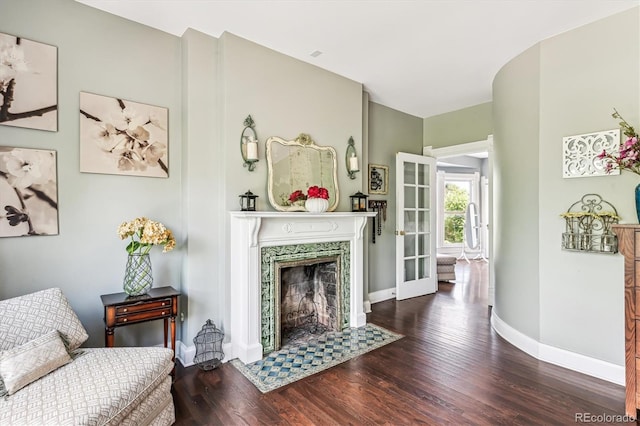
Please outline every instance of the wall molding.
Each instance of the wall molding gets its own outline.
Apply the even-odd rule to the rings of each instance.
[[[394,299],[395,297],[395,287],[386,289],[374,292],[369,294],[369,299],[371,304],[373,304],[387,300]]]
[[[517,348],[539,360],[620,385],[625,386],[625,367],[621,366],[538,342],[515,329],[498,317],[494,310],[492,310],[491,321],[492,328],[502,337]]]
[[[488,135],[487,139],[473,142],[464,143],[437,148],[431,146],[423,146],[423,155],[437,157],[435,158],[461,155],[466,155],[478,152],[489,151],[493,152],[493,135]]]

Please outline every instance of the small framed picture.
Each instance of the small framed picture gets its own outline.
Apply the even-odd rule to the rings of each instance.
[[[369,194],[381,194],[383,195],[388,194],[389,170],[389,167],[384,165],[369,164],[368,168],[369,176]]]

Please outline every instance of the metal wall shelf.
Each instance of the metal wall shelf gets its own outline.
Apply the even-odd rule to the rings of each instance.
[[[586,194],[578,201],[571,205],[567,212],[560,215],[566,220],[566,229],[562,236],[562,249],[569,251],[591,252],[612,254],[618,252],[618,244],[617,237],[612,230],[612,225],[618,223],[619,217],[614,206],[596,194]]]

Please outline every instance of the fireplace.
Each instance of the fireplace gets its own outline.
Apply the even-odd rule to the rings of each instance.
[[[282,342],[281,313],[281,301],[291,290],[281,291],[279,275],[314,274],[335,275],[336,281],[334,290],[327,279],[321,284],[327,288],[320,289],[318,283],[313,284],[316,298],[323,304],[322,298],[332,298],[331,292],[337,293],[331,307],[314,307],[318,321],[333,321],[338,329],[363,326],[366,322],[363,297],[363,233],[367,218],[376,214],[365,212],[360,213],[338,212],[315,214],[304,212],[231,212],[231,260],[229,292],[231,301],[229,332],[231,351],[230,358],[237,358],[246,363],[261,359],[263,355],[277,349]],[[302,297],[297,301],[310,310],[309,299]],[[300,312],[291,312],[291,317],[306,316]],[[297,267],[307,268],[306,272],[295,271]],[[311,284],[300,283],[309,291]],[[310,266],[328,263],[335,266]]]
[[[329,331],[338,331],[342,329],[342,307],[340,301],[339,257],[327,257],[318,259],[309,259],[291,262],[278,262],[277,267],[277,279],[276,288],[279,292],[276,305],[276,319],[279,323],[276,327],[275,351],[286,345],[300,344]]]

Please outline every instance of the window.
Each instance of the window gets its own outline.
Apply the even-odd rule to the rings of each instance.
[[[443,235],[445,244],[459,244],[463,243],[465,217],[465,213],[470,197],[470,182],[466,181],[445,181],[444,188],[444,217],[443,215],[444,224]]]
[[[479,173],[468,174],[450,173],[439,171],[438,174],[438,233],[439,247],[463,247],[464,239],[465,214],[469,202],[478,202],[478,195]]]

